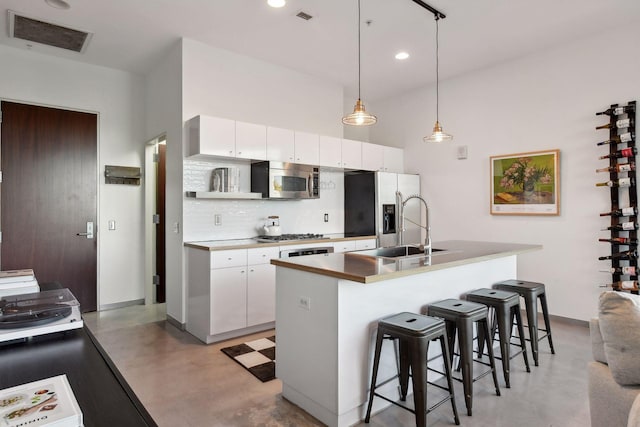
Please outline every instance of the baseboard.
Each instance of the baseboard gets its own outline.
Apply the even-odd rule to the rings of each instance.
[[[573,325],[582,327],[589,328],[589,322],[587,321],[576,319],[570,318],[554,315],[549,315],[551,323],[552,322],[557,322],[564,323],[569,325]]]
[[[144,305],[146,300],[142,299],[138,299],[136,300],[129,301],[123,302],[110,304],[100,305],[99,310],[99,311],[103,311],[121,308],[136,305]]]
[[[169,315],[167,313],[166,317],[166,321],[173,326],[179,329],[180,330],[185,331],[186,329],[186,323],[182,323],[177,320]]]

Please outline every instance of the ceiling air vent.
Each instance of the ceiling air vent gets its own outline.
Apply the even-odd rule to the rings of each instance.
[[[10,37],[77,52],[83,52],[92,37],[92,33],[80,30],[70,28],[24,16],[12,11],[8,11],[9,27]]]
[[[313,16],[303,11],[300,11],[295,15],[300,18],[308,21],[309,20],[313,18]]]

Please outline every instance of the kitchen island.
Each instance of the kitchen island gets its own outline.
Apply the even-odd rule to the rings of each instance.
[[[373,257],[356,252],[307,256],[294,259],[280,259],[271,261],[276,267],[276,318],[277,352],[276,375],[283,383],[283,396],[331,427],[349,426],[363,419],[367,401],[377,322],[380,318],[404,311],[424,313],[428,303],[448,298],[456,298],[470,290],[490,286],[496,282],[517,277],[517,255],[542,249],[540,245],[461,241],[445,241],[433,244],[434,248],[443,250],[434,252],[430,261],[424,256],[397,258]],[[392,345],[387,345],[381,361],[379,378],[389,378],[395,371]],[[395,392],[396,384],[392,382],[379,390],[392,397]],[[375,399],[374,412],[389,405],[381,399]]]

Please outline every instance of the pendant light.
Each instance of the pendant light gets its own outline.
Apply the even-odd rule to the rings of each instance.
[[[361,33],[360,26],[361,28],[360,7],[360,0],[358,0],[358,98],[352,113],[347,115],[342,118],[342,123],[346,125],[363,126],[376,124],[377,120],[376,116],[370,114],[366,112],[365,107],[361,100],[361,50],[360,45]]]
[[[442,127],[439,122],[439,40],[438,23],[440,18],[439,14],[434,14],[436,23],[436,121],[433,130],[432,134],[423,138],[424,142],[436,142],[449,141],[453,139],[453,136],[447,133],[443,132]]]

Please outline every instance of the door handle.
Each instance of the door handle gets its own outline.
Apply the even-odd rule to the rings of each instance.
[[[87,238],[88,239],[93,239],[94,237],[94,223],[92,222],[87,222],[86,225],[86,232],[83,232],[77,233],[77,236],[83,236]]]

